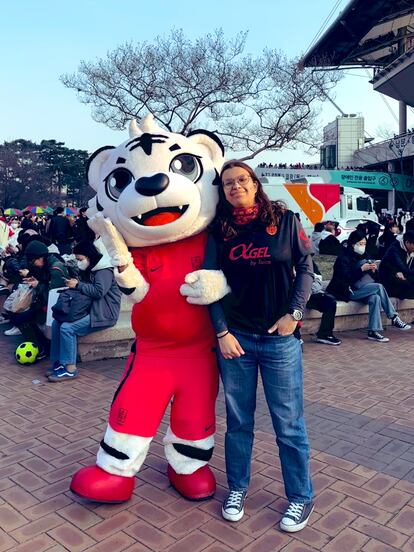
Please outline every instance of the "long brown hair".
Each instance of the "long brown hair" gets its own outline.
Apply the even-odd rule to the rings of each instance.
[[[251,167],[242,161],[232,160],[225,163],[220,174],[219,197],[215,218],[212,224],[213,229],[218,232],[226,239],[236,236],[238,234],[232,213],[233,213],[233,207],[227,200],[224,193],[222,182],[223,173],[229,169],[238,167],[246,171],[257,186],[255,200],[259,207],[259,219],[265,227],[270,226],[277,226],[284,211],[281,205],[276,202],[271,202],[263,189],[262,184]]]

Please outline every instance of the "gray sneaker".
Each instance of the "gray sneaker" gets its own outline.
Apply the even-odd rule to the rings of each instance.
[[[369,331],[367,337],[370,341],[371,340],[384,343],[389,342],[389,338],[386,337],[381,334],[377,331]]]
[[[3,335],[10,336],[16,336],[21,335],[21,331],[17,327],[13,327],[3,333],[5,334]]]
[[[223,504],[222,509],[222,517],[228,521],[239,521],[243,517],[244,513],[244,504],[247,492],[248,491],[242,491],[232,490],[227,497]]]
[[[280,522],[280,530],[287,532],[297,532],[305,528],[309,520],[311,514],[314,508],[314,503],[301,503],[291,502],[285,512]]]
[[[392,319],[392,325],[395,327],[404,331],[410,330],[412,326],[406,323],[397,315],[395,315]]]

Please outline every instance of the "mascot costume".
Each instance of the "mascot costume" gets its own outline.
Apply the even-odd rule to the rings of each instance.
[[[215,478],[208,465],[214,448],[215,414],[214,410],[218,387],[218,375],[214,350],[215,336],[206,305],[223,297],[229,290],[224,276],[220,271],[200,270],[204,259],[207,226],[213,219],[218,198],[219,172],[223,163],[223,145],[214,134],[202,130],[192,131],[186,136],[165,131],[157,125],[149,114],[139,125],[133,120],[130,126],[130,139],[118,146],[101,148],[90,157],[88,168],[88,182],[98,192],[90,202],[90,226],[101,236],[111,258],[118,285],[134,304],[132,311],[132,324],[136,337],[122,378],[113,398],[107,429],[98,451],[96,465],[83,468],[72,477],[71,490],[83,498],[101,502],[123,502],[130,498],[134,487],[135,475],[141,467],[167,407],[171,401],[170,425],[164,440],[170,482],[177,491],[187,498],[197,500],[211,497],[215,491]]]

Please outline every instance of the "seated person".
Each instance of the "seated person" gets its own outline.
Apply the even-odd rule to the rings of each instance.
[[[33,241],[44,243],[47,247],[49,253],[55,253],[55,257],[63,263],[63,259],[60,258],[59,251],[55,245],[51,241],[44,237],[39,235],[35,230],[29,229],[19,232],[14,246],[10,243],[6,250],[7,255],[4,259],[2,270],[3,285],[0,288],[0,295],[8,295],[12,290],[16,288],[19,283],[22,283],[22,276],[21,269],[28,269],[28,263],[25,254],[25,250],[28,244]],[[0,324],[8,321],[7,317],[3,316],[0,320]],[[9,329],[7,335],[13,335]],[[17,329],[15,333],[17,334]]]
[[[314,282],[313,282],[311,290],[311,295],[306,305],[307,309],[315,309],[322,313],[321,321],[319,329],[317,333],[317,342],[337,346],[343,342],[333,335],[337,302],[334,297],[324,292],[322,288],[322,276],[315,262],[313,261]]]
[[[390,341],[380,333],[383,329],[381,318],[381,306],[395,328],[408,331],[412,327],[401,320],[392,304],[384,287],[377,282],[377,263],[367,260],[365,255],[366,239],[364,234],[356,230],[349,235],[347,247],[335,261],[333,276],[325,292],[333,295],[336,299],[344,301],[356,301],[367,303],[369,307],[368,339],[380,342]]]
[[[393,221],[389,221],[385,226],[384,233],[378,238],[379,247],[378,254],[379,258],[383,258],[384,254],[388,249],[396,240],[399,233],[399,227],[397,223]]]
[[[372,221],[368,220],[363,223],[357,225],[356,229],[364,234],[366,239],[366,254],[369,258],[374,259],[378,258],[378,245],[379,225]]]
[[[67,268],[53,254],[49,254],[48,250],[45,244],[36,240],[30,242],[25,249],[25,256],[27,260],[27,268],[20,270],[23,282],[27,284],[34,289],[32,303],[29,309],[23,312],[17,313],[7,313],[8,318],[15,328],[5,332],[5,335],[17,335],[21,333],[25,341],[33,342],[38,347],[39,351],[38,359],[46,357],[49,346],[48,341],[39,328],[38,325],[44,324],[46,320],[47,306],[49,290],[65,286],[65,281],[68,277]],[[12,332],[16,327],[18,331]]]
[[[66,280],[66,285],[77,293],[82,294],[87,302],[89,298],[89,313],[72,322],[59,322],[55,319],[52,324],[52,338],[50,358],[53,364],[46,374],[50,382],[57,382],[74,379],[78,374],[76,365],[77,353],[77,337],[115,325],[119,317],[121,298],[121,293],[115,280],[112,266],[108,255],[99,251],[95,245],[88,241],[83,241],[75,245],[73,251],[76,257],[79,271],[79,279],[73,278]]]
[[[414,231],[409,231],[403,234],[402,240],[395,240],[386,251],[379,267],[379,273],[381,282],[384,286],[390,296],[396,297],[400,299],[414,299]]]
[[[325,226],[322,222],[317,222],[314,227],[314,230],[311,235],[312,252],[317,255],[318,253],[319,255],[319,243],[321,239]]]
[[[334,222],[328,221],[325,225],[325,229],[321,234],[321,238],[319,242],[319,254],[336,255],[340,255],[342,248],[340,243],[336,236],[336,227]]]

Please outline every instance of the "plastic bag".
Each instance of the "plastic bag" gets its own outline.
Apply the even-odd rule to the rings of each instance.
[[[30,307],[32,303],[33,295],[33,289],[27,284],[19,284],[18,288],[10,294],[7,298],[4,303],[4,310],[11,312],[16,313],[27,311]]]

